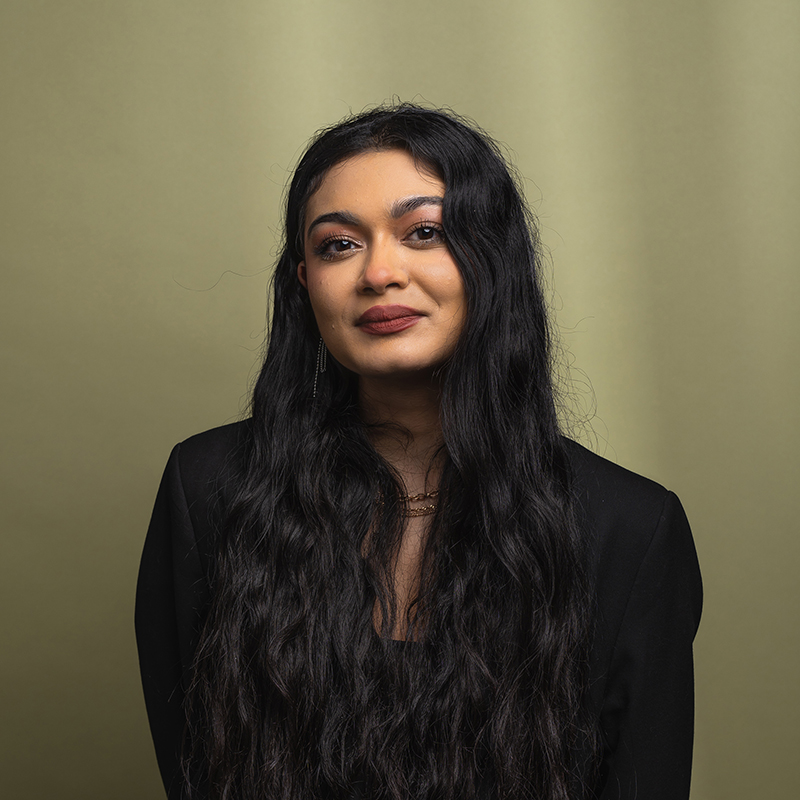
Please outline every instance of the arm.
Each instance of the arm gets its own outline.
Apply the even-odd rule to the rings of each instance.
[[[179,462],[180,444],[172,452],[161,482],[143,550],[137,586],[135,623],[142,681],[148,716],[160,771],[170,799],[180,797],[180,758],[185,726],[183,702],[191,655],[187,650],[192,625],[186,618],[186,593],[199,570],[194,534],[181,479]]]
[[[640,563],[625,608],[611,653],[600,720],[605,749],[602,771],[604,780],[600,800],[685,800],[689,795],[693,740],[694,694],[692,642],[699,622],[702,602],[702,588],[696,554],[687,519],[676,496],[668,493],[655,531]]]

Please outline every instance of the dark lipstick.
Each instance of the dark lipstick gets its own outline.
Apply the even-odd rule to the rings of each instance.
[[[375,306],[369,309],[357,320],[356,324],[362,331],[374,335],[386,335],[402,331],[416,324],[424,315],[415,309],[401,305],[387,305],[385,306]]]

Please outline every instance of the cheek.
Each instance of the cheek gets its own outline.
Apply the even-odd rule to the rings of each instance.
[[[324,312],[331,304],[330,292],[326,282],[318,277],[309,276],[307,286],[310,301],[314,310],[317,315]]]
[[[452,334],[456,339],[460,335],[466,321],[467,309],[467,301],[462,278],[460,272],[457,272],[450,283],[449,306],[452,312]]]
[[[459,271],[455,268],[448,272],[441,283],[441,292],[447,303],[457,316],[464,316],[466,307],[466,300],[463,279]]]
[[[343,300],[335,290],[335,286],[331,286],[329,282],[323,279],[310,277],[308,281],[308,290],[310,302],[319,328],[321,332],[335,330],[341,317],[343,308]]]
[[[451,338],[454,340],[458,340],[464,328],[466,320],[466,306],[462,297],[462,301],[454,310],[451,326]]]

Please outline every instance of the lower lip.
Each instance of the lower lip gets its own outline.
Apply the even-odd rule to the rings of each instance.
[[[368,322],[358,326],[361,331],[373,335],[386,335],[396,333],[408,329],[417,323],[423,317],[419,316],[405,316],[388,320]]]

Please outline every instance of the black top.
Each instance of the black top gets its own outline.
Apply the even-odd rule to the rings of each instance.
[[[574,474],[581,525],[592,544],[591,576],[596,597],[596,631],[591,654],[590,710],[598,716],[604,749],[597,795],[600,800],[680,800],[689,796],[694,716],[692,643],[699,621],[703,597],[700,574],[690,529],[678,498],[660,485],[628,471],[569,441],[568,451]],[[171,798],[179,797],[178,763],[185,723],[182,705],[192,659],[209,599],[209,569],[215,529],[233,462],[248,431],[245,423],[235,423],[194,436],[174,448],[162,479],[143,552],[136,597],[136,630],[144,694],[160,771]]]

